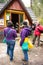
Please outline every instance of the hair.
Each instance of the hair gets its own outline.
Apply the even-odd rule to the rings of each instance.
[[[7,23],[7,27],[13,27],[13,25],[12,21],[8,21]]]
[[[27,26],[27,21],[26,23],[24,20],[23,25]]]

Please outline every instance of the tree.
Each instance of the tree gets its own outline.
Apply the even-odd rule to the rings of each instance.
[[[37,17],[42,17],[43,19],[43,0],[31,0],[33,1],[32,8]]]
[[[5,2],[9,0],[0,0],[0,3],[4,3]]]
[[[39,0],[42,5],[43,5],[43,0]]]

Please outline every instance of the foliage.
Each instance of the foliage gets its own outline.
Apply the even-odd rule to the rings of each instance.
[[[0,3],[4,3],[5,2],[9,0],[0,0]]]
[[[40,24],[43,25],[43,17],[40,21]]]
[[[39,0],[41,4],[43,4],[43,0]]]
[[[43,18],[43,0],[31,0],[33,1],[32,6],[32,8],[35,14],[38,18]]]

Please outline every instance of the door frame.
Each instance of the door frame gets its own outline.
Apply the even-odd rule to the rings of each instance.
[[[21,11],[18,11],[14,10],[16,11],[12,10],[5,10],[4,16],[4,20],[5,28],[7,24],[6,23],[6,16],[7,12],[11,14],[13,13],[16,14],[23,14],[23,20],[25,20],[25,12]],[[19,17],[19,25],[20,23],[20,15]],[[19,33],[20,31],[20,25],[19,27]],[[10,15],[10,17],[11,17],[11,16]],[[11,18],[10,19],[11,21]]]

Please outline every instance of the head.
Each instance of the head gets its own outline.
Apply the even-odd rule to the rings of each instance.
[[[13,25],[12,21],[8,21],[7,26],[8,27],[13,27]]]
[[[28,27],[28,25],[27,21],[23,21],[22,27],[23,26],[24,27]]]

